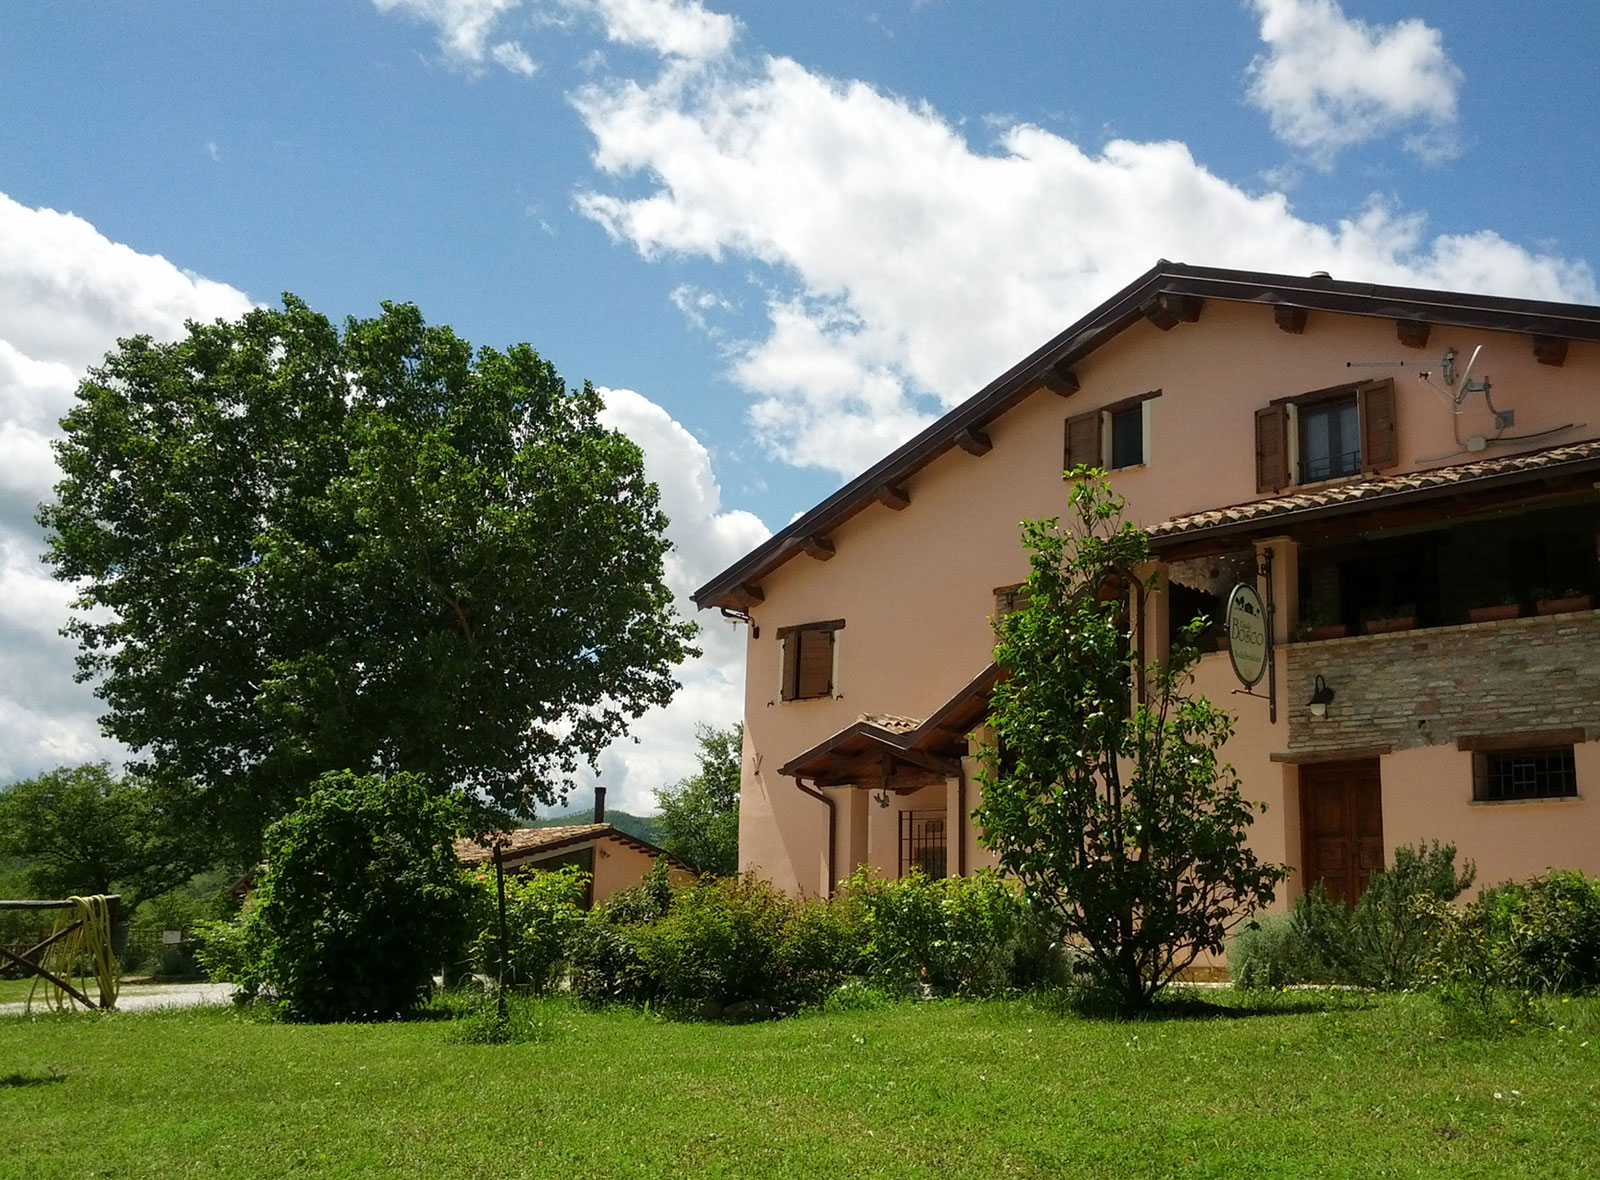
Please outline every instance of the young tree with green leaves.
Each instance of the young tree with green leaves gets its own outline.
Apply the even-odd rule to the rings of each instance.
[[[743,736],[742,722],[720,729],[700,724],[697,729],[699,772],[673,785],[656,791],[664,847],[703,873],[720,876],[734,875],[738,870],[739,794]]]
[[[343,330],[288,295],[281,309],[257,308],[235,322],[194,323],[177,343],[124,339],[81,384],[56,451],[64,476],[39,519],[50,531],[48,561],[80,590],[70,632],[81,642],[80,677],[97,679],[105,731],[144,755],[145,765],[198,784],[202,821],[250,855],[265,825],[288,811],[309,782],[328,769],[423,773],[437,790],[456,789],[522,814],[563,794],[580,762],[591,762],[642,711],[671,699],[674,666],[692,653],[693,625],[676,618],[663,577],[666,521],[634,443],[599,424],[600,397],[588,384],[574,391],[529,346],[477,350],[409,305],[386,304],[377,319],[348,320]]]
[[[208,847],[185,826],[185,792],[159,788],[135,775],[115,776],[104,762],[51,771],[0,790],[0,857],[16,857],[26,862],[25,878],[36,896],[52,898],[121,893],[126,915],[141,903],[184,883],[214,860]]]
[[[1082,948],[1091,977],[1122,1007],[1140,1009],[1202,953],[1221,951],[1230,928],[1270,901],[1285,869],[1258,861],[1245,840],[1257,806],[1244,800],[1236,773],[1218,756],[1233,727],[1227,713],[1188,691],[1201,619],[1186,628],[1165,665],[1146,661],[1130,623],[1154,585],[1143,579],[1150,557],[1147,534],[1122,518],[1124,502],[1110,491],[1100,471],[1078,468],[1068,473],[1072,519],[1025,521],[1022,534],[1031,559],[1024,607],[996,621],[996,659],[1004,673],[992,696],[990,718],[999,743],[988,751],[978,821],[1003,870],[1020,881],[1034,904],[1056,921],[1066,938]]]

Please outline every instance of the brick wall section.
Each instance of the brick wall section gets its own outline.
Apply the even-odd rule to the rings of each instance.
[[[1563,729],[1584,729],[1590,740],[1600,737],[1600,610],[1293,644],[1287,650],[1286,704],[1290,754],[1360,752],[1452,743],[1459,737]],[[1313,719],[1307,707],[1319,672],[1336,694],[1325,718]]]

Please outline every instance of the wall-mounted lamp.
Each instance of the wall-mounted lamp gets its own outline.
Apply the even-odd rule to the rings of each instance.
[[[1333,700],[1335,696],[1334,690],[1329,687],[1321,674],[1316,674],[1313,694],[1308,704],[1311,715],[1318,718],[1326,716],[1328,706]]]
[[[887,809],[891,803],[891,799],[889,791],[884,786],[880,786],[874,795],[874,799],[879,807]]]

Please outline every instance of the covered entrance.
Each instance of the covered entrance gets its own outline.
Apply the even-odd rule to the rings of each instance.
[[[1381,789],[1379,761],[1376,757],[1349,761],[1302,764],[1299,773],[1303,841],[1301,862],[1305,887],[1320,879],[1330,898],[1353,905],[1366,888],[1372,875],[1384,868]]]

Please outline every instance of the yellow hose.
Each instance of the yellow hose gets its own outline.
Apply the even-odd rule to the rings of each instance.
[[[114,1008],[120,984],[117,961],[112,949],[112,908],[106,895],[68,898],[72,906],[56,923],[53,934],[76,922],[82,924],[46,949],[42,965],[87,995],[87,980],[92,977],[98,985],[100,1008]],[[70,995],[41,976],[36,976],[27,1001],[29,1009],[41,983],[45,986],[45,1002],[59,1011],[68,1009],[74,1002]],[[87,961],[88,971],[82,968]]]

